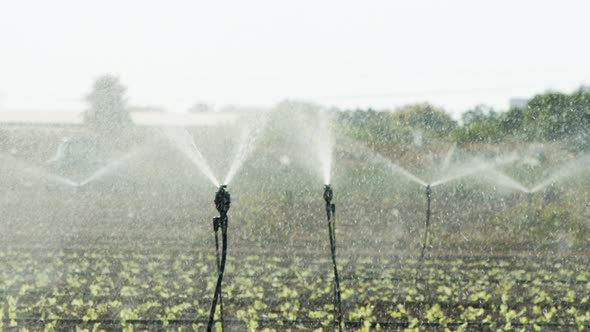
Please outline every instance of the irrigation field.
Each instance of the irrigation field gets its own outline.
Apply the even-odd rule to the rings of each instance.
[[[562,174],[575,174],[566,166],[544,165],[533,170],[518,164],[495,176],[492,186],[480,176],[465,176],[493,164],[472,163],[468,151],[457,157],[458,173],[440,177],[436,170],[446,160],[450,170],[452,157],[439,158],[426,147],[403,156],[411,171],[430,181],[424,181],[393,163],[386,167],[374,154],[356,155],[356,144],[336,147],[334,179],[338,209],[337,245],[329,246],[325,216],[331,201],[322,195],[318,180],[309,174],[306,165],[290,166],[288,155],[294,148],[290,138],[280,141],[279,128],[260,155],[243,164],[242,176],[232,186],[228,262],[222,285],[225,331],[334,331],[334,272],[330,249],[337,250],[345,330],[434,331],[530,330],[575,331],[590,329],[589,209],[588,174],[534,191]],[[217,278],[217,263],[211,218],[224,210],[212,201],[219,181],[209,181],[190,166],[185,156],[154,142],[154,154],[125,165],[131,146],[115,154],[104,145],[103,160],[116,160],[95,171],[94,157],[75,162],[54,174],[38,166],[51,156],[32,150],[26,165],[15,159],[1,165],[0,185],[5,189],[0,196],[0,331],[205,331]],[[523,172],[523,183],[541,183],[505,191],[508,174]],[[538,160],[558,161],[561,149],[555,147]],[[56,181],[56,174],[65,174],[77,180]],[[202,145],[214,150],[227,141]],[[504,149],[492,148],[489,156],[499,156]],[[92,143],[79,145],[82,157]],[[418,260],[422,248],[428,248],[424,261]]]
[[[362,251],[341,249],[339,253],[343,307],[346,330],[475,330],[590,330],[590,258],[584,254],[558,256],[545,253],[530,254],[526,252],[499,256],[470,253],[464,256],[432,251],[422,263],[406,253],[367,249]],[[80,329],[115,331],[178,331],[205,330],[216,277],[214,251],[205,247],[182,248],[173,245],[165,249],[119,249],[71,247],[61,248],[30,247],[3,247],[0,251],[0,331],[59,331]],[[329,330],[332,320],[333,279],[328,249],[319,247],[303,250],[286,247],[263,248],[238,245],[230,249],[223,291],[226,331],[275,329],[281,331]]]

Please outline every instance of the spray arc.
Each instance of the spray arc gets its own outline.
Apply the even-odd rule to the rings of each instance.
[[[227,214],[231,204],[231,196],[227,189],[227,185],[221,185],[215,195],[214,204],[219,213],[219,216],[213,218],[213,226],[215,234],[217,266],[218,277],[211,307],[207,330],[208,332],[212,330],[215,318],[215,313],[218,300],[220,304],[220,314],[222,329],[223,331],[223,313],[222,290],[222,282],[225,269],[228,242],[227,238],[228,222],[228,218]],[[221,258],[220,256],[218,232],[221,228],[222,237]]]
[[[334,275],[334,307],[336,311],[335,317],[335,321],[338,326],[339,331],[342,331],[342,327],[343,317],[341,305],[341,294],[338,270],[336,260],[335,214],[335,205],[332,201],[333,197],[333,191],[330,184],[326,184],[324,190],[323,197],[325,201],[325,205],[327,217],[331,252]]]

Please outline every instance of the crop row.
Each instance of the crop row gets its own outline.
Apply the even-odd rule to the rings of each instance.
[[[392,326],[398,323],[399,328],[425,328],[431,323],[459,330],[478,324],[486,326],[513,325],[528,329],[536,324],[565,324],[574,328],[584,327],[590,323],[590,272],[580,260],[555,259],[539,260],[516,259],[506,260],[474,259],[470,260],[430,257],[421,264],[412,258],[395,257],[387,258],[345,256],[341,259],[343,307],[349,326]],[[167,324],[181,323],[188,328],[198,328],[206,318],[215,281],[215,257],[210,253],[164,253],[158,254],[67,251],[29,252],[5,250],[0,253],[0,310],[4,327],[14,328],[42,323],[50,329],[64,322],[80,320],[90,327],[103,328],[110,324],[118,324],[130,329],[150,321],[164,329]],[[224,310],[228,319],[242,322],[252,329],[290,324],[297,328],[329,325],[332,318],[332,281],[328,257],[311,259],[307,256],[236,255],[230,256],[224,287]]]

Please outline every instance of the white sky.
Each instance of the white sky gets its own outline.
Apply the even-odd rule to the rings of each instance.
[[[406,103],[428,101],[456,114],[481,102],[502,109],[507,108],[509,98],[526,96],[552,89],[570,92],[580,85],[590,83],[590,2],[585,0],[537,1],[532,0],[364,1],[261,1],[76,1],[54,0],[50,1],[1,1],[0,6],[0,110],[80,110],[84,108],[83,96],[89,91],[94,78],[103,73],[116,73],[127,87],[131,104],[161,106],[170,111],[183,111],[199,100],[218,106],[229,104],[269,106],[285,98],[305,99],[341,107],[395,108]]]

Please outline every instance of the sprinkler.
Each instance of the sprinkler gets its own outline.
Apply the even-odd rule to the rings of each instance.
[[[215,200],[214,201],[216,208],[220,214],[220,217],[223,218],[227,219],[227,213],[230,207],[231,201],[231,196],[229,192],[227,190],[227,185],[221,185],[215,196]]]
[[[227,189],[227,185],[221,185],[215,195],[214,203],[219,213],[219,216],[213,218],[213,226],[215,234],[216,250],[216,255],[218,275],[215,291],[211,308],[207,330],[209,332],[212,330],[217,302],[219,298],[220,307],[221,329],[223,332],[223,316],[222,287],[222,283],[226,260],[227,252],[227,236],[228,220],[227,213],[230,207],[231,201],[231,196]],[[222,235],[222,246],[221,259],[219,256],[219,249],[218,230],[221,229]]]
[[[432,189],[431,184],[426,184],[425,190],[427,201],[426,217],[425,228],[425,232],[420,257],[418,262],[418,266],[416,272],[416,276],[415,281],[417,281],[418,271],[420,270],[424,257],[426,248],[428,243],[430,230],[431,205],[431,199]]]
[[[326,209],[330,242],[330,247],[331,251],[334,274],[335,287],[334,290],[334,307],[337,312],[335,321],[340,331],[342,331],[342,324],[343,318],[341,306],[341,295],[337,265],[336,260],[336,248],[335,225],[335,204],[332,203],[333,195],[333,191],[330,185],[326,183],[323,196],[326,203]]]

